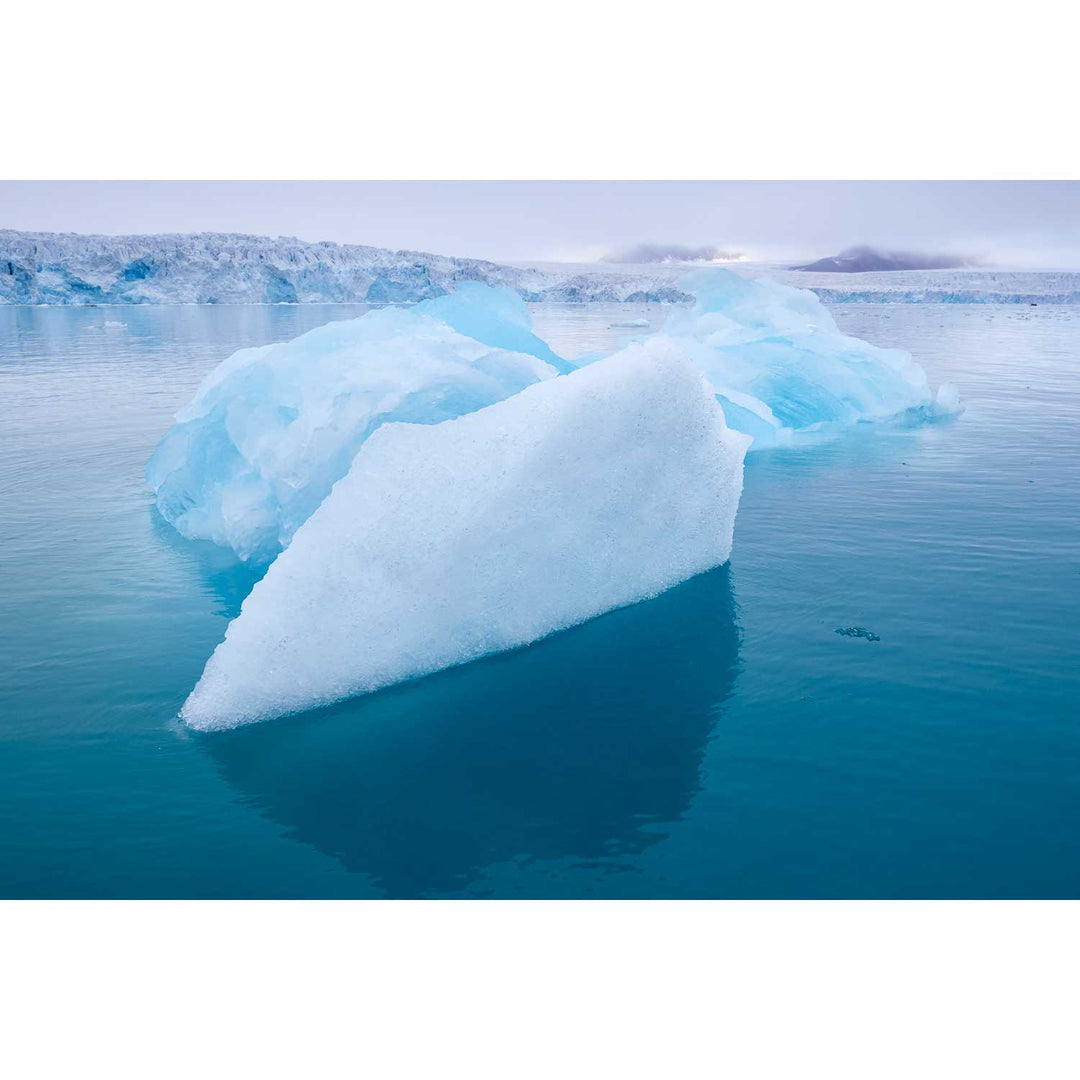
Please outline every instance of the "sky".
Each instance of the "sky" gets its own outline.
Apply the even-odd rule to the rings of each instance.
[[[50,181],[0,181],[0,229],[108,234],[216,231],[327,240],[506,261],[589,261],[644,243],[715,247],[767,262],[818,258],[857,244],[928,253],[948,252],[1003,265],[1065,268],[1080,267],[1080,182],[1006,181],[719,181],[476,182]]]

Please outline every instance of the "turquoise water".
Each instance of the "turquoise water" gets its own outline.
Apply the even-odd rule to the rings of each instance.
[[[283,339],[360,310],[346,307],[0,309],[0,897],[1074,897],[1080,894],[1080,308],[858,304],[834,309],[843,330],[913,351],[936,382],[957,381],[968,406],[959,422],[909,430],[863,429],[830,443],[751,457],[729,566],[537,645],[314,713],[211,736],[188,733],[174,717],[253,579],[219,550],[182,540],[156,516],[142,469],[157,440],[207,371],[237,347]],[[610,321],[662,317],[661,308],[537,306],[536,330],[567,354],[610,348],[622,333]],[[880,641],[835,634],[846,626],[867,627]]]

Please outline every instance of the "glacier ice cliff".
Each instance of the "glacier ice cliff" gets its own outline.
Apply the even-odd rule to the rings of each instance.
[[[137,304],[411,303],[452,293],[464,280],[508,287],[529,301],[562,301],[685,300],[668,273],[612,271],[588,273],[574,267],[544,269],[505,265],[483,260],[327,242],[313,243],[292,239],[217,233],[129,236],[34,233],[0,230],[0,303],[43,305]]]
[[[530,330],[525,304],[513,293],[467,282],[456,294],[407,308],[382,308],[353,320],[331,322],[288,342],[240,350],[212,371],[163,437],[146,468],[161,514],[183,535],[231,547],[241,558],[259,563],[270,562],[348,470],[361,444],[384,422],[393,420],[432,424],[484,407],[571,368]]]
[[[112,236],[20,232],[0,229],[0,304],[83,305],[91,304],[384,303],[416,302],[454,292],[463,280],[508,287],[529,302],[688,302],[692,299],[677,283],[687,268],[676,263],[507,265],[481,260],[363,246],[233,234],[196,234]],[[1069,271],[956,270],[862,273],[855,288],[849,274],[801,272],[751,262],[736,264],[739,275],[755,277],[765,274],[783,282],[813,289],[826,302],[1080,304],[1080,273]]]
[[[45,304],[388,302],[414,301],[442,295],[464,280],[516,286],[527,277],[526,272],[484,261],[370,247],[232,234],[190,234],[129,236],[29,233],[0,230],[0,303]]]
[[[727,427],[712,388],[695,365],[673,343],[655,340],[637,344],[569,375],[542,381],[497,404],[436,425],[385,423],[361,447],[350,468],[249,595],[181,711],[193,729],[220,729],[307,709],[531,642],[621,606],[645,599],[729,559],[747,438]]]

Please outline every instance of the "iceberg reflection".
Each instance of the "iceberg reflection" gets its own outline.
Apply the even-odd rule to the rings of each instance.
[[[675,587],[657,598],[618,610],[532,645],[307,714],[198,738],[245,802],[286,827],[290,835],[339,860],[349,871],[365,874],[390,897],[415,897],[464,891],[486,866],[517,857],[601,859],[639,852],[663,837],[662,823],[676,820],[686,811],[699,785],[699,770],[707,741],[736,678],[740,640],[727,564]]]

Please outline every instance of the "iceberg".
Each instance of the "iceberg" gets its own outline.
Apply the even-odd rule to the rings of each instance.
[[[273,559],[348,470],[360,446],[383,423],[391,420],[432,424],[482,408],[571,368],[532,332],[525,304],[515,293],[468,282],[454,294],[407,308],[380,309],[353,320],[332,322],[285,343],[238,351],[213,370],[164,436],[146,467],[160,512],[182,535],[231,547],[241,559],[262,565]]]
[[[673,310],[662,334],[687,352],[715,387],[729,424],[755,438],[755,449],[789,440],[797,432],[818,431],[829,427],[890,418],[911,409],[926,409],[933,401],[925,371],[903,350],[880,348],[840,332],[831,314],[814,293],[766,279],[750,280],[728,270],[710,269],[687,274],[679,284],[696,298],[692,308]]]
[[[252,590],[182,709],[181,716],[195,730],[222,729],[316,707],[532,642],[603,613],[650,597],[728,560],[748,438],[728,427],[711,385],[681,348],[669,341],[649,339],[563,377],[538,380],[513,397],[439,424],[383,423],[359,448],[349,468]]]
[[[932,411],[935,416],[941,418],[949,418],[959,415],[965,410],[961,401],[959,391],[954,383],[941,383],[934,399]]]
[[[386,421],[436,424],[496,403],[537,382],[563,376],[575,370],[533,332],[525,303],[511,290],[462,281],[455,293],[425,301],[412,308],[381,309],[354,320],[329,323],[290,342],[238,351],[212,371],[156,449],[146,468],[162,516],[187,538],[209,540],[232,549],[244,561],[267,566],[347,472],[364,441]],[[880,348],[842,333],[815,294],[766,280],[753,281],[727,270],[702,270],[679,282],[697,296],[693,308],[673,310],[663,331],[655,336],[697,363],[716,390],[728,425],[753,437],[755,450],[787,441],[799,433],[900,416],[919,423],[954,415],[962,409],[955,387],[943,387],[933,400],[925,372],[905,351]],[[594,363],[603,357],[578,357],[578,364]]]

